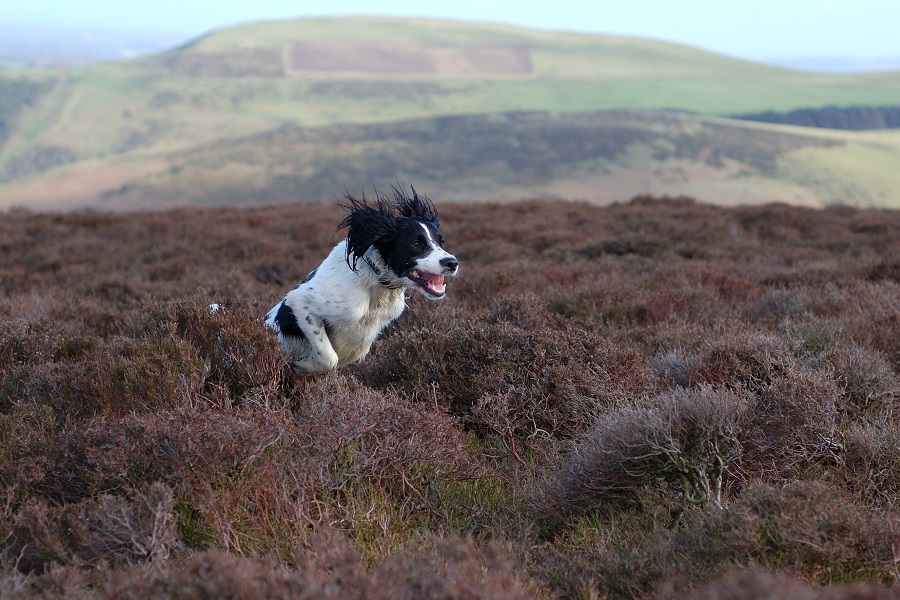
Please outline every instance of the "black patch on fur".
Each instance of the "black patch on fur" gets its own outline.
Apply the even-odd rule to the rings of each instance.
[[[425,196],[419,196],[411,185],[412,197],[408,196],[404,189],[392,186],[395,205],[399,214],[404,217],[417,219],[432,224],[436,227],[439,227],[439,216],[432,202]]]
[[[355,271],[357,266],[357,261],[362,258],[371,246],[382,243],[392,237],[395,231],[396,217],[393,204],[386,196],[377,195],[374,204],[369,204],[364,194],[360,201],[349,195],[345,196],[347,202],[340,205],[349,212],[338,225],[338,229],[349,228],[347,236],[347,252],[346,259],[349,266]]]
[[[427,255],[431,248],[422,226],[427,227],[436,243],[443,245],[443,237],[440,232],[438,215],[432,202],[425,196],[419,196],[411,186],[412,197],[403,189],[392,186],[393,198],[378,193],[370,205],[364,194],[360,201],[348,194],[345,202],[340,204],[348,213],[340,223],[337,229],[348,228],[346,260],[351,269],[356,270],[358,260],[362,258],[370,247],[374,246],[394,273],[399,277],[415,264],[416,259]]]
[[[275,321],[278,325],[279,330],[283,336],[288,336],[303,339],[305,335],[299,326],[295,315],[292,309],[283,301],[280,305],[277,313],[275,317]]]
[[[317,269],[313,269],[300,283],[301,285],[306,283],[313,279],[317,271]]]

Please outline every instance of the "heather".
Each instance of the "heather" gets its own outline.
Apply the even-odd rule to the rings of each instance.
[[[327,204],[111,214],[6,212],[0,223],[0,596],[14,598],[891,598],[900,575],[900,414],[900,213],[835,207],[819,210],[773,205],[722,209],[679,198],[642,198],[603,208],[576,203],[438,204],[448,247],[463,263],[443,302],[431,303],[416,296],[362,364],[317,377],[294,374],[260,318],[337,243],[340,208]]]

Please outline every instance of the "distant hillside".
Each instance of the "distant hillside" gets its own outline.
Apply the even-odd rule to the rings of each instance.
[[[372,124],[348,124],[308,128],[288,126],[272,131],[159,154],[139,161],[129,157],[54,170],[41,177],[7,185],[0,197],[0,207],[64,208],[87,207],[117,210],[185,205],[245,205],[334,200],[346,190],[360,192],[373,186],[384,188],[398,180],[412,181],[436,198],[464,202],[528,198],[579,199],[601,204],[627,200],[636,194],[693,195],[717,204],[754,204],[770,202],[816,205],[836,203],[900,208],[900,170],[896,169],[900,132],[840,132],[700,117],[678,113],[639,111],[608,111],[595,113],[510,113],[495,115],[452,116]]]
[[[37,105],[40,99],[52,86],[49,82],[19,77],[0,77],[0,147],[11,134],[14,127],[24,111]]]
[[[804,73],[730,58],[676,44],[636,38],[541,31],[499,25],[411,19],[343,18],[258,23],[217,31],[167,52],[128,61],[28,75],[56,82],[40,89],[39,97],[20,106],[0,153],[0,204],[103,205],[112,197],[143,203],[132,190],[143,189],[149,203],[180,203],[200,197],[220,198],[218,181],[231,181],[223,197],[286,199],[371,182],[345,179],[361,174],[398,176],[389,169],[423,167],[397,151],[416,152],[404,140],[384,145],[374,133],[358,146],[339,139],[342,128],[391,124],[526,112],[566,116],[611,111],[656,111],[648,115],[671,114],[672,110],[712,116],[834,105],[884,105],[897,102],[900,78],[891,73],[839,76]],[[612,185],[587,164],[602,157],[585,158],[580,164],[542,166],[549,179],[533,175],[515,155],[515,146],[504,146],[484,155],[512,170],[500,177],[489,167],[436,183],[461,195],[505,198],[521,194],[559,195],[560,173],[582,183],[563,186],[581,197],[598,197],[585,182],[600,188],[621,186],[625,198],[655,185],[654,169],[681,169],[691,193],[707,201],[731,201],[731,192],[720,198],[722,171],[640,162],[644,147],[653,161],[667,141],[668,116],[654,124],[652,115],[641,124],[642,136],[662,136],[656,142],[616,147],[631,169],[652,173],[638,178],[651,184],[635,185],[633,174]],[[218,174],[210,153],[283,139],[285,146],[253,148],[250,154],[261,160],[270,154],[333,156],[332,148],[340,144],[343,153],[330,163],[333,182],[310,164],[258,163],[246,157],[240,169]],[[882,192],[893,187],[893,174],[869,173],[852,194],[820,192],[833,184],[804,177],[790,197],[802,196],[810,202],[900,203]],[[450,133],[443,137],[432,157],[470,155],[470,138]],[[316,131],[319,146],[295,146],[280,131]],[[793,145],[795,132],[783,131],[785,143],[767,144],[775,153],[766,160],[775,165]],[[772,168],[764,177],[777,179],[775,187],[750,194],[758,200],[780,194],[780,173]],[[886,163],[879,153],[891,152],[893,141],[880,140],[868,149],[877,155],[865,165]],[[429,174],[450,171],[433,157]],[[722,154],[712,137],[707,145],[712,156]],[[349,161],[360,168],[342,172],[336,165]],[[288,192],[283,182],[301,183],[306,187]],[[503,140],[520,134],[489,129]],[[23,77],[0,71],[0,81]],[[740,167],[725,178],[732,181],[743,172]],[[831,147],[845,147],[843,138]]]
[[[504,25],[434,20],[360,17],[356,18],[329,18],[257,23],[216,31],[179,48],[142,62],[145,67],[161,66],[184,73],[235,77],[285,75],[358,77],[362,76],[423,77],[547,77],[555,79],[640,79],[650,76],[671,79],[719,75],[770,76],[785,75],[783,69],[722,56],[682,45],[634,37],[542,31]]]
[[[756,195],[746,183],[777,177],[778,154],[801,148],[829,148],[842,142],[802,135],[789,136],[769,131],[708,122],[688,115],[622,111],[563,115],[548,113],[517,113],[481,116],[455,116],[377,124],[284,129],[222,144],[214,144],[172,156],[170,168],[106,195],[106,204],[142,204],[153,198],[203,204],[249,204],[332,199],[348,186],[388,185],[397,178],[413,180],[442,199],[460,201],[530,198],[582,198],[599,204],[626,200],[636,193],[688,194],[696,190],[695,175],[716,186],[719,202],[727,203],[772,201],[779,197],[771,187]],[[813,195],[783,186],[784,199],[807,204],[816,203]]]

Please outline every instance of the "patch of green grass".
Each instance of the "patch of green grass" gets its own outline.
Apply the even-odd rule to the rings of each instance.
[[[805,148],[793,150],[778,157],[778,173],[781,178],[804,186],[812,190],[827,204],[851,203],[863,207],[900,208],[900,196],[897,192],[900,187],[900,170],[895,168],[900,160],[900,134],[892,130],[858,133],[848,137],[848,143],[833,148]]]
[[[489,533],[516,521],[516,514],[522,510],[522,499],[511,494],[511,488],[499,477],[493,476],[458,482],[441,482],[431,486],[432,496],[436,508],[446,519],[445,526],[447,530],[462,536],[473,534]]]
[[[174,513],[179,534],[188,548],[192,550],[201,550],[210,546],[214,541],[214,537],[210,529],[202,512],[183,499],[175,505]]]
[[[56,351],[54,357],[57,360],[68,360],[80,358],[90,351],[95,347],[95,340],[75,337],[63,340]]]
[[[813,331],[804,335],[801,342],[796,351],[797,356],[801,357],[806,356],[817,356],[822,355],[831,349],[833,343],[829,335],[820,331]]]

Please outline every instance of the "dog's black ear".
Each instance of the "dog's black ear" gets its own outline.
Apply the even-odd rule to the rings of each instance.
[[[397,210],[401,216],[409,218],[416,218],[433,224],[439,227],[439,216],[432,202],[424,195],[418,195],[413,187],[409,186],[412,192],[411,198],[403,188],[392,186],[394,201]]]
[[[396,234],[396,219],[393,212],[394,207],[388,197],[377,195],[373,206],[368,203],[364,194],[360,201],[346,193],[346,202],[338,203],[348,213],[338,225],[336,229],[348,228],[346,260],[351,269],[356,270],[357,261],[362,258],[371,246],[382,244]]]

